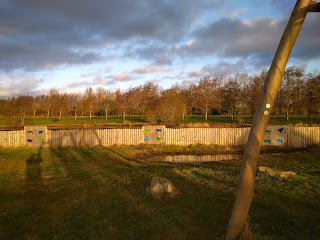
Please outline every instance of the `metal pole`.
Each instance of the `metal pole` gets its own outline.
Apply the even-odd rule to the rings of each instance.
[[[306,15],[308,11],[311,0],[298,0],[293,10],[290,18],[279,44],[272,63],[265,81],[255,114],[243,158],[240,176],[240,181],[232,213],[226,235],[226,239],[235,239],[239,237],[243,231],[246,222],[254,191],[254,183],[257,165],[257,160],[259,156],[262,142],[270,117],[274,103],[289,56],[295,43]]]
[[[312,1],[309,7],[308,12],[320,12],[320,1]]]

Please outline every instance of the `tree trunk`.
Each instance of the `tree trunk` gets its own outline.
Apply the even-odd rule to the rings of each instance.
[[[277,50],[267,76],[264,85],[254,117],[248,140],[243,157],[243,159],[240,176],[240,181],[231,217],[229,223],[226,235],[226,239],[236,239],[240,237],[244,229],[252,199],[254,190],[254,183],[256,172],[257,163],[263,139],[275,100],[287,62],[308,10],[311,0],[298,0],[296,4],[286,28],[281,39]]]
[[[125,121],[126,117],[126,113],[124,109],[123,114],[123,121]]]
[[[206,107],[205,110],[205,121],[207,121],[208,117],[208,107]]]
[[[234,109],[232,105],[231,108],[231,119],[234,120]]]
[[[21,116],[21,124],[24,125],[25,121],[25,112],[24,110]]]
[[[50,112],[48,108],[47,113],[47,121],[49,118]]]
[[[185,120],[186,109],[186,105],[184,103],[183,109],[183,113],[182,120]]]
[[[105,117],[106,115],[105,119],[107,122],[108,118],[108,110],[105,110]]]

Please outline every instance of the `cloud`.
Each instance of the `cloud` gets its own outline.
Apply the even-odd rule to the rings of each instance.
[[[221,76],[219,75],[228,76],[233,75],[237,73],[247,73],[253,70],[249,67],[251,66],[246,66],[246,61],[243,61],[239,60],[232,63],[224,61],[214,64],[206,64],[200,69],[193,70],[188,72],[187,77],[190,79],[197,80],[202,77],[207,76]]]
[[[201,72],[205,75],[217,76],[221,75],[226,76],[232,75],[238,73],[242,73],[250,71],[246,65],[246,63],[239,60],[234,63],[222,62],[221,62],[217,64],[208,64],[202,67]]]
[[[159,53],[154,56],[154,60],[153,60],[155,64],[160,65],[171,65],[173,62],[172,58],[169,53]]]
[[[236,72],[252,71],[269,66],[293,7],[295,1],[278,1],[270,0],[261,2],[245,1],[240,4],[233,1],[203,0],[177,0],[173,1],[161,0],[94,0],[90,1],[84,0],[53,1],[45,0],[0,0],[0,73],[10,82],[28,75],[30,79],[38,79],[42,72],[46,72],[47,81],[54,81],[62,76],[58,71],[64,69],[67,76],[73,76],[66,81],[73,81],[66,88],[94,85],[119,85],[132,80],[136,83],[148,80],[152,73],[157,73],[157,78],[168,82],[176,80],[181,81],[189,77],[194,78],[201,73],[230,74]],[[308,15],[292,54],[292,63],[306,65],[310,62],[314,63],[319,60],[319,50],[320,33],[317,28],[320,18],[318,13]],[[99,71],[103,66],[112,66],[112,71]],[[1,85],[10,92],[14,92],[9,85]],[[36,83],[36,88],[41,83]],[[29,91],[26,87],[24,92]],[[79,81],[74,80],[80,77]]]
[[[188,78],[192,78],[196,77],[197,78],[202,76],[203,75],[203,71],[200,69],[201,70],[197,69],[199,70],[193,70],[188,72]]]
[[[319,59],[320,48],[319,44],[320,40],[320,32],[318,26],[320,21],[320,17],[319,13],[308,13],[299,35],[292,53],[292,57],[302,62],[305,61],[311,60],[315,58]]]
[[[103,48],[133,39],[143,39],[160,40],[164,43],[179,41],[189,27],[190,22],[198,16],[204,8],[215,8],[219,6],[219,1],[199,0],[196,5],[193,0],[161,1],[152,1],[146,0],[136,1],[120,0],[114,1],[96,0],[92,1],[82,0],[68,0],[68,2],[56,1],[30,0],[29,1],[14,0],[1,2],[2,12],[0,16],[1,25],[0,30],[0,48],[1,52],[0,65],[1,69],[12,70],[18,69],[31,70],[52,67],[68,64],[85,64],[92,61],[103,61],[98,51]],[[154,62],[170,62],[169,58],[159,54],[153,55]]]
[[[194,40],[190,40],[185,43],[185,44],[190,47],[191,46],[194,44]]]
[[[127,81],[132,80],[131,76],[129,74],[125,73],[119,73],[119,74],[108,76],[115,81]]]
[[[142,68],[138,68],[134,70],[133,69],[133,73],[142,74],[147,74],[159,72],[163,71],[163,67],[157,66],[149,66]]]
[[[6,76],[2,74],[0,74],[0,86],[1,84],[0,93],[0,98],[6,98],[12,96],[16,96],[22,93],[26,94],[27,95],[35,95],[40,93],[39,87],[43,82],[43,80],[38,78],[34,78],[34,77],[30,75],[26,75],[22,76],[17,73],[13,73],[8,76]]]
[[[197,38],[197,44],[194,44],[192,51],[198,52],[204,54],[208,54],[208,52],[214,53],[220,56],[227,57],[247,57],[251,55],[261,56],[265,54],[269,54],[273,52],[281,35],[281,33],[284,28],[284,24],[269,17],[258,17],[251,20],[244,20],[227,18],[223,18],[211,23],[204,27],[196,30],[194,34]]]

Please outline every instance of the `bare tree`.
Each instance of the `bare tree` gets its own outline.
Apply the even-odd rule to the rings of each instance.
[[[250,109],[251,116],[253,117],[259,98],[263,85],[265,79],[267,74],[267,70],[265,69],[263,69],[260,73],[259,75],[254,75],[250,80],[250,85],[248,93],[249,97],[248,102]]]
[[[59,92],[55,89],[50,89],[49,93],[48,95],[44,95],[42,96],[41,107],[43,109],[47,112],[46,116],[47,120],[49,119],[51,111],[57,104],[59,97]]]
[[[95,91],[96,101],[97,114],[99,117],[100,112],[104,110],[103,108],[104,98],[106,91],[103,87],[97,87]]]
[[[114,109],[115,103],[115,94],[109,91],[105,91],[102,101],[102,108],[104,109],[105,113],[105,119],[108,120],[108,114],[110,110]]]
[[[122,115],[124,110],[123,103],[123,94],[120,89],[117,89],[115,92],[115,111],[118,116]]]
[[[89,114],[89,116],[90,120],[92,118],[92,114],[96,111],[97,107],[97,103],[96,99],[97,97],[92,88],[91,87],[87,87],[89,88],[86,88],[83,98],[83,99],[85,106],[85,110],[86,108]]]
[[[80,99],[80,94],[76,94],[76,93],[74,94],[70,94],[69,97],[69,110],[74,116],[75,121],[77,118],[78,111],[78,107]]]
[[[307,112],[309,120],[311,117],[311,115],[316,113],[319,114],[320,104],[319,100],[320,98],[320,75],[316,76],[309,74],[305,85],[304,100],[304,104],[306,107]]]
[[[25,122],[26,115],[27,111],[30,111],[32,107],[33,97],[31,96],[26,96],[20,95],[14,99],[14,105],[17,112],[19,112],[20,116],[21,124],[23,125]]]
[[[35,120],[36,114],[36,112],[39,110],[40,106],[39,98],[37,97],[33,98],[33,99],[31,107],[33,112],[33,117]]]
[[[149,82],[145,84],[144,85],[129,89],[129,90],[127,94],[128,99],[127,100],[131,107],[140,115],[143,120],[145,115],[145,114],[148,109],[153,107],[154,106],[154,102],[156,102],[159,97],[159,94],[160,90],[159,86],[151,82]]]
[[[289,120],[289,115],[290,117],[291,109],[294,107],[297,111],[297,109],[301,108],[301,103],[300,105],[301,99],[301,89],[303,82],[302,77],[303,79],[304,70],[301,68],[296,67],[292,66],[294,67],[287,68],[285,72],[283,77],[284,85],[285,90],[284,90],[286,106],[286,119]]]
[[[182,120],[182,119],[184,112],[184,104],[182,96],[182,94],[180,93],[178,88],[170,88],[172,89],[164,90],[161,94],[161,98],[160,105],[158,106],[160,109],[160,113],[162,120],[166,123],[176,123]]]
[[[186,115],[192,110],[192,96],[191,89],[192,89],[190,84],[186,85],[188,84],[183,85],[175,84],[172,88],[177,90],[179,101],[181,101],[183,105],[182,108],[183,111],[182,116],[182,120],[185,120]]]
[[[201,79],[200,80],[198,84],[196,84],[192,85],[191,89],[193,98],[192,97],[193,102],[193,106],[200,109],[204,112],[205,119],[207,122],[209,110],[213,108],[221,109],[221,89],[222,79],[220,78],[213,78],[205,77]]]
[[[240,87],[238,82],[231,78],[229,78],[226,82],[223,87],[223,102],[222,104],[224,108],[227,112],[228,117],[229,116],[231,115],[232,120],[234,119],[234,115],[237,111],[239,104],[239,99]]]

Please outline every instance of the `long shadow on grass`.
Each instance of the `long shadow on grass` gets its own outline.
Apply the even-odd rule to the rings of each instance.
[[[43,218],[43,214],[44,210],[43,206],[43,202],[45,198],[45,191],[43,181],[42,170],[41,163],[43,162],[42,153],[43,149],[41,145],[36,153],[32,153],[26,160],[25,176],[25,180],[23,188],[22,200],[20,201],[21,205],[18,205],[15,211],[16,217],[16,221],[20,227],[17,228],[13,234],[19,235],[19,238],[16,238],[16,236],[12,235],[13,239],[37,239],[41,231],[37,227],[46,224],[46,219]],[[28,222],[32,222],[32,225],[28,223]]]
[[[69,177],[76,178],[83,178],[90,177],[90,172],[88,168],[93,161],[95,157],[92,152],[88,148],[66,147],[53,147],[49,149],[54,158],[58,161],[56,165],[60,169],[55,169],[56,173],[62,172],[67,173]]]
[[[40,190],[39,188],[43,186],[42,177],[41,163],[43,160],[41,155],[42,151],[42,146],[40,146],[37,153],[32,153],[30,157],[26,159],[26,183],[31,183],[27,185],[33,184],[32,185],[32,186],[38,188],[38,190]]]

